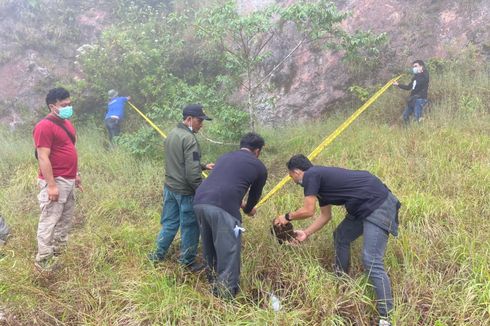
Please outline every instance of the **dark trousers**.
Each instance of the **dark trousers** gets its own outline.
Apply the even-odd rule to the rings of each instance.
[[[340,223],[334,232],[334,239],[336,263],[337,270],[341,272],[348,273],[350,265],[350,247],[352,242],[363,234],[363,244],[362,259],[364,268],[375,290],[377,299],[377,308],[380,315],[386,317],[393,307],[393,301],[390,280],[384,268],[384,256],[389,235],[388,228],[384,229],[387,219],[392,220],[393,224],[397,223],[398,200],[390,193],[385,202],[366,219],[360,219],[347,215],[345,219]],[[396,234],[396,230],[390,231]]]
[[[120,132],[120,119],[112,118],[109,118],[105,119],[105,125],[108,131],[109,135],[110,142],[112,143],[114,137],[119,136]]]
[[[196,214],[200,228],[203,254],[209,269],[209,279],[212,284],[214,294],[221,297],[233,297],[238,293],[240,272],[241,236],[241,222],[236,218],[221,208],[211,205],[198,204],[193,207]]]

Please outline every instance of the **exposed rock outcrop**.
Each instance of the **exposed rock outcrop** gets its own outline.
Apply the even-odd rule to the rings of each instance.
[[[344,26],[348,31],[369,30],[375,33],[386,33],[390,43],[383,51],[382,62],[364,82],[371,83],[381,83],[390,78],[398,70],[411,64],[412,60],[445,57],[464,48],[469,44],[474,44],[485,56],[490,57],[490,1],[480,1],[463,2],[457,1],[424,1],[418,0],[409,2],[397,0],[378,1],[374,0],[352,0],[348,1],[335,1],[339,9],[351,12],[351,16],[344,22]],[[363,80],[355,80],[341,60],[339,55],[317,49],[303,48],[290,58],[271,78],[271,82],[275,87],[256,95],[260,99],[274,99],[266,104],[261,104],[257,109],[258,119],[266,123],[273,123],[277,121],[293,121],[318,117],[323,114],[337,101],[343,99],[352,83],[363,84]],[[281,60],[284,52],[296,45],[294,30],[287,30],[281,42],[272,46],[273,55],[266,63],[270,69]],[[261,8],[271,1],[255,1],[255,6],[248,0],[238,0],[239,6],[246,12]],[[295,0],[283,1],[277,0],[278,4],[285,6]]]
[[[447,56],[473,43],[485,56],[490,57],[490,2],[484,0],[462,1],[450,0],[446,1],[356,0],[337,0],[337,6],[342,10],[349,11],[353,14],[343,23],[346,30],[370,30],[375,33],[386,33],[390,43],[383,51],[382,64],[372,69],[371,73],[359,80],[341,59],[341,55],[317,48],[302,47],[276,71],[271,76],[267,86],[257,92],[256,97],[260,103],[256,111],[260,121],[269,124],[277,122],[310,119],[323,115],[332,105],[346,97],[348,88],[353,84],[368,85],[385,81],[398,70],[409,65],[412,60]],[[56,2],[44,1],[22,1],[6,0],[0,6],[0,121],[14,125],[20,121],[19,111],[39,109],[44,100],[46,87],[53,85],[57,80],[83,78],[76,64],[76,56],[93,43],[105,27],[111,24],[111,8],[100,7],[97,1],[89,0],[85,2],[67,1],[72,6],[69,12],[55,7],[44,8],[49,4],[56,7]],[[272,55],[264,63],[264,71],[270,71],[299,41],[293,28],[284,28],[284,35],[271,46]],[[289,5],[295,0],[237,0],[238,10],[244,15],[272,4]],[[60,19],[66,25],[69,29],[59,26]],[[57,43],[62,35],[64,40],[62,44]],[[33,7],[32,3],[38,3],[38,7]]]

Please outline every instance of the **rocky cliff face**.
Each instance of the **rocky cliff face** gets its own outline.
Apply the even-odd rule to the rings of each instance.
[[[472,44],[481,51],[484,56],[490,57],[490,1],[412,1],[388,0],[384,1],[370,0],[350,0],[348,1],[335,1],[339,9],[353,13],[345,22],[345,28],[350,31],[361,30],[369,30],[375,33],[386,33],[389,41],[381,56],[382,64],[374,68],[372,76],[364,76],[364,80],[357,79],[341,60],[340,55],[314,49],[303,49],[296,54],[272,77],[271,82],[277,87],[258,95],[262,99],[273,98],[275,105],[262,105],[258,110],[259,119],[267,124],[279,121],[292,121],[316,118],[325,113],[332,105],[346,97],[348,88],[353,84],[370,84],[383,83],[401,69],[410,65],[412,61],[417,59],[444,58]],[[295,35],[286,33],[281,43],[273,46],[273,63],[276,56],[276,63],[287,48],[296,43],[286,41],[294,39]],[[242,9],[252,10],[250,2],[238,0]],[[256,8],[260,8],[271,1],[256,1]],[[275,1],[284,5],[295,1]]]
[[[61,80],[75,80],[84,78],[76,64],[76,55],[83,50],[83,45],[95,41],[103,29],[109,22],[107,18],[107,8],[97,8],[94,1],[83,1],[67,0],[61,5],[55,1],[42,1],[6,0],[0,4],[0,123],[9,124],[13,129],[16,124],[23,122],[21,116],[29,117],[34,115],[27,113],[45,107],[44,100],[48,88],[52,87]]]
[[[382,64],[374,68],[371,74],[360,80],[341,59],[340,55],[313,48],[302,48],[271,76],[270,87],[261,91],[257,96],[263,103],[257,110],[259,119],[265,123],[317,118],[325,113],[332,105],[346,97],[348,87],[354,84],[366,85],[383,82],[391,77],[394,72],[409,65],[412,60],[447,56],[452,52],[460,51],[469,44],[474,44],[485,56],[490,57],[490,1],[482,0],[461,1],[451,0],[414,1],[388,0],[384,1],[370,0],[336,0],[338,8],[353,13],[345,22],[346,29],[353,31],[358,29],[387,34],[389,41],[388,45],[383,51]],[[63,8],[57,6],[57,1],[22,1],[6,0],[0,4],[0,118],[2,122],[14,125],[20,120],[18,111],[37,109],[42,105],[47,87],[53,86],[61,77],[71,79],[83,78],[75,63],[78,51],[83,51],[83,45],[93,42],[100,34],[104,27],[110,24],[112,8],[100,7],[100,2],[67,0]],[[298,40],[293,30],[285,29],[283,37],[272,46],[272,56],[265,62],[265,71],[277,64]],[[244,14],[276,2],[281,5],[288,5],[295,0],[237,0],[239,11]],[[56,43],[61,37],[65,40],[63,44]]]

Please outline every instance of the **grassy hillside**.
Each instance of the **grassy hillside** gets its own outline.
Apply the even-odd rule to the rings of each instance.
[[[176,324],[263,325],[371,325],[375,317],[373,294],[363,274],[360,256],[361,240],[354,245],[352,278],[338,278],[332,272],[333,252],[332,231],[343,217],[343,209],[335,209],[333,221],[301,247],[279,246],[268,232],[273,216],[298,207],[302,200],[301,188],[290,184],[261,208],[256,218],[243,217],[245,229],[242,257],[242,291],[235,302],[222,301],[211,296],[204,276],[189,275],[176,264],[177,246],[166,262],[155,269],[145,257],[153,248],[159,225],[164,162],[147,159],[136,160],[121,149],[106,151],[103,145],[106,137],[102,126],[80,126],[79,154],[85,192],[78,194],[75,225],[67,252],[61,258],[63,267],[57,274],[41,274],[33,267],[38,211],[36,196],[36,168],[29,131],[22,135],[2,131],[0,137],[0,201],[2,215],[6,216],[14,232],[0,259],[0,305],[7,315],[8,324],[124,325]],[[423,123],[403,128],[398,121],[405,92],[392,88],[323,153],[314,163],[369,170],[380,177],[402,201],[400,237],[390,238],[386,258],[386,266],[392,280],[396,309],[393,316],[397,325],[490,325],[490,119],[488,105],[490,99],[488,70],[448,70],[432,74],[430,111]],[[354,107],[320,121],[276,129],[261,130],[267,142],[262,158],[270,170],[269,191],[285,173],[284,163],[293,154],[310,152],[323,137],[335,129]],[[214,160],[218,154],[231,149],[202,142],[207,159]],[[281,298],[282,310],[275,313],[270,307],[270,292]],[[301,228],[307,222],[294,224]]]

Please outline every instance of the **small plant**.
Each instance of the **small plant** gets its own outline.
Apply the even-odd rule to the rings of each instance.
[[[370,95],[369,91],[365,88],[361,86],[357,85],[354,85],[349,87],[349,91],[357,98],[362,102],[365,102],[370,96]]]
[[[478,97],[470,94],[466,95],[462,95],[459,100],[459,110],[460,110],[465,113],[472,114],[481,111],[483,108],[483,104],[482,100]]]

